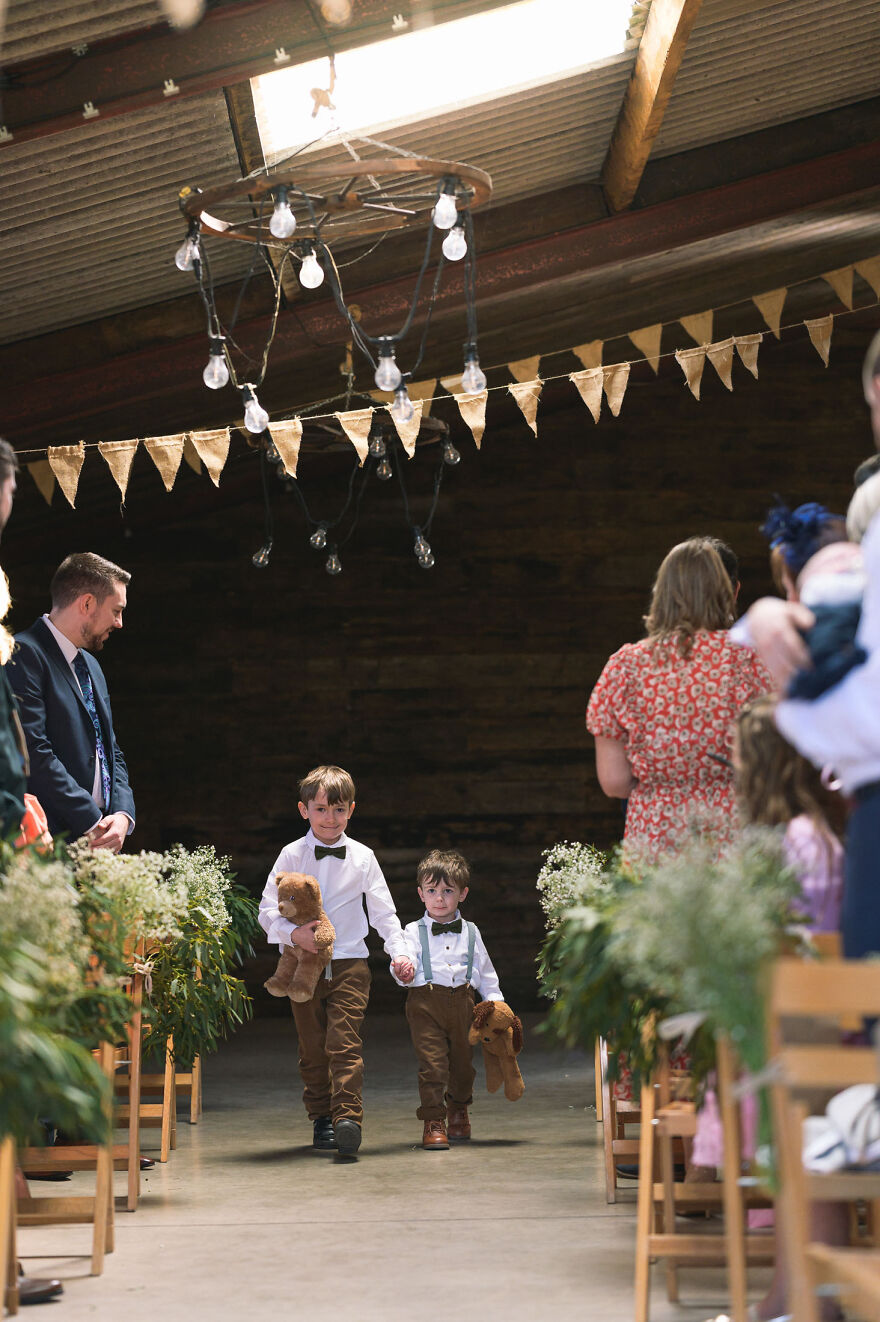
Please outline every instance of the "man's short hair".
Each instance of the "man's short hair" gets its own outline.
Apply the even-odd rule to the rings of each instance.
[[[866,403],[872,404],[873,383],[875,378],[880,377],[880,331],[878,331],[871,340],[863,363],[862,374],[862,382]]]
[[[855,488],[857,488],[864,484],[867,480],[880,470],[880,453],[874,453],[859,464],[855,470],[853,479]]]
[[[351,803],[355,801],[355,784],[350,774],[340,767],[331,765],[325,765],[312,769],[299,783],[300,801],[306,805],[317,797],[322,790],[325,792],[328,804]]]
[[[4,439],[0,437],[0,484],[3,484],[18,471],[19,467],[16,453],[10,443]]]
[[[470,870],[467,862],[461,854],[455,851],[433,850],[420,861],[417,870],[417,884],[420,888],[429,880],[448,883],[460,891],[469,886],[470,880]]]
[[[84,552],[71,554],[60,564],[51,581],[50,590],[53,609],[64,609],[86,593],[92,594],[101,603],[118,584],[126,585],[132,577],[129,573],[112,562],[94,553]]]

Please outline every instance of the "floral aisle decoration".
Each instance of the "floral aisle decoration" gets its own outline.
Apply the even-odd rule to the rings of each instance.
[[[591,845],[571,842],[560,842],[544,852],[545,862],[539,873],[536,884],[548,931],[552,931],[558,924],[564,912],[580,902],[588,902],[597,889],[607,889],[609,883],[604,876],[607,856]]]

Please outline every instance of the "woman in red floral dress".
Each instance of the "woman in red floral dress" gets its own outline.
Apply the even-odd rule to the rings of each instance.
[[[628,799],[624,837],[626,850],[652,860],[679,847],[692,829],[710,830],[722,845],[733,838],[738,824],[730,758],[733,724],[744,704],[773,687],[769,675],[752,651],[729,641],[728,630],[734,616],[735,591],[712,539],[697,537],[673,547],[659,568],[646,621],[646,638],[623,647],[610,657],[591,695],[587,711],[587,729],[595,736],[598,779],[606,795]]]

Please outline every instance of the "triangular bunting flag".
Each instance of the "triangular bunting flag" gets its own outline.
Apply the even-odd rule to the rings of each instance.
[[[76,445],[49,447],[47,453],[47,459],[58,482],[71,507],[75,508],[75,501],[81,469],[84,461],[84,445],[82,441]]]
[[[481,442],[485,428],[485,419],[488,391],[485,390],[476,395],[458,393],[453,395],[459,408],[462,418],[472,433],[476,447],[480,450]]]
[[[707,356],[717,372],[721,380],[728,390],[732,391],[733,387],[732,380],[732,367],[734,355],[734,342],[732,337],[725,340],[709,345],[707,349]]]
[[[853,304],[853,266],[848,266],[824,273],[822,277],[832,288],[846,308],[852,310]]]
[[[603,371],[600,365],[593,368],[570,374],[569,380],[575,384],[584,402],[590,411],[595,423],[599,421],[603,388]]]
[[[543,384],[539,377],[529,381],[522,382],[508,387],[510,392],[516,400],[526,421],[537,437],[537,431],[536,414]]]
[[[628,333],[628,336],[635,346],[642,352],[656,374],[659,368],[660,345],[662,333],[662,322]]]
[[[752,300],[764,319],[766,324],[776,337],[780,339],[780,326],[781,316],[787,293],[787,288],[782,288],[753,296]]]
[[[47,459],[28,463],[27,467],[46,503],[51,505],[52,498],[55,486],[55,475]]]
[[[132,464],[138,444],[137,439],[125,441],[111,442],[102,442],[98,444],[99,452],[105,460],[119,489],[122,503],[124,504]]]
[[[268,429],[281,458],[285,471],[292,477],[296,478],[303,426],[301,419],[297,416],[293,419],[279,422],[270,422]]]
[[[353,410],[345,412],[336,412],[335,415],[346,435],[353,445],[358,455],[361,467],[367,457],[368,449],[368,438],[374,409],[368,408],[359,410]]]
[[[804,321],[809,334],[811,341],[822,359],[826,367],[829,363],[831,338],[834,318],[832,314],[823,318]]]
[[[184,448],[184,434],[180,433],[172,436],[145,438],[143,443],[154,463],[168,492],[172,490],[179,468]]]
[[[230,442],[230,432],[228,427],[215,430],[189,432],[189,437],[196,452],[204,464],[215,487],[219,487],[219,479],[228,457]]]
[[[603,385],[611,413],[616,418],[619,414],[627,387],[630,371],[630,362],[610,365],[603,367]]]
[[[694,348],[675,351],[675,357],[684,373],[687,384],[695,398],[699,401],[701,381],[707,352],[706,345]]]
[[[735,346],[741,360],[749,372],[757,379],[758,375],[758,367],[757,360],[759,347],[763,339],[762,333],[755,333],[747,335],[733,337]]]
[[[183,457],[188,466],[200,477],[202,470],[202,466],[201,461],[188,433],[184,439]]]
[[[508,363],[507,367],[511,374],[518,383],[525,384],[530,384],[537,378],[540,364],[540,354],[529,358]]]
[[[856,263],[855,269],[870,286],[877,297],[880,298],[880,256]]]
[[[714,312],[710,310],[705,312],[679,318],[680,323],[690,337],[701,347],[711,342],[712,336]]]
[[[408,422],[400,422],[391,414],[392,419],[405,451],[410,459],[415,453],[417,439],[421,425],[423,408],[423,400],[413,401],[413,416]]]
[[[571,352],[579,359],[585,369],[589,370],[601,366],[604,340],[594,340],[574,347]]]

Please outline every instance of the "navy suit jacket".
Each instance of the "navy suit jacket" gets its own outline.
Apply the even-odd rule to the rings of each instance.
[[[6,669],[17,700],[31,764],[27,787],[45,807],[50,832],[77,838],[93,827],[103,814],[91,796],[95,777],[96,733],[76,679],[52,633],[41,618],[16,637],[17,647]],[[110,761],[111,791],[107,813],[126,812],[134,821],[135,809],[126,764],[114,734],[107,683],[97,659],[89,652],[83,653],[91,678],[106,754]]]

